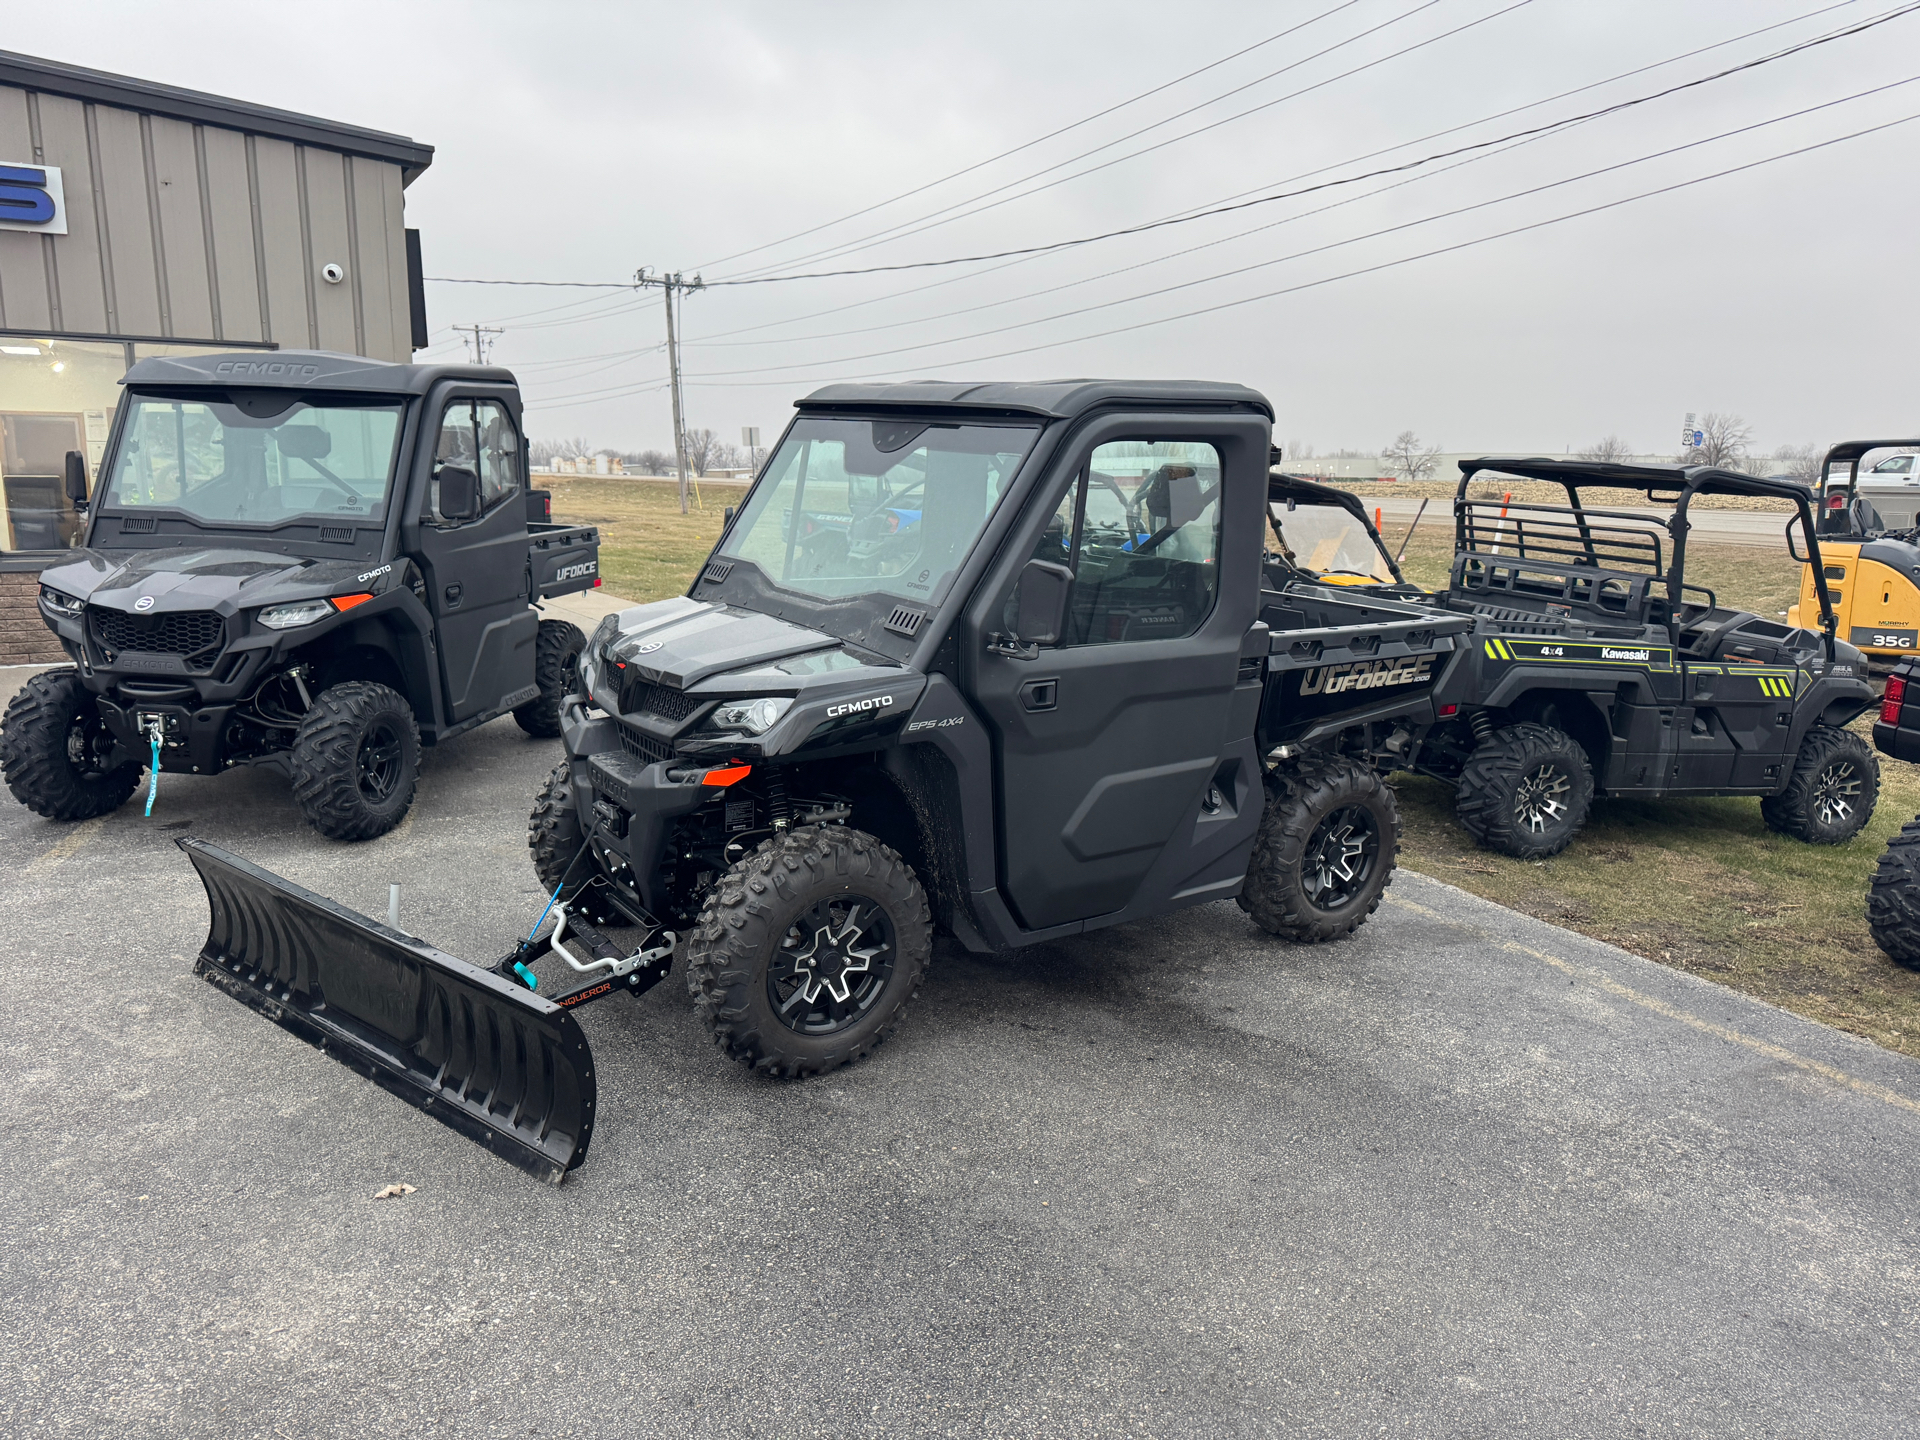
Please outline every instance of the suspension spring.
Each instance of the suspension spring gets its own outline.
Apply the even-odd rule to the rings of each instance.
[[[1468,719],[1477,743],[1488,741],[1495,728],[1486,711],[1477,709],[1468,712]]]

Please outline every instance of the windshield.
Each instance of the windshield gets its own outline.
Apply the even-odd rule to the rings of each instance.
[[[1323,575],[1338,574],[1361,577],[1387,584],[1394,584],[1394,576],[1386,558],[1363,523],[1350,512],[1339,505],[1302,503],[1290,500],[1284,504],[1277,502],[1270,505],[1270,514],[1285,559],[1299,570]]]
[[[103,506],[115,509],[168,508],[207,524],[272,525],[299,516],[383,521],[402,415],[401,405],[298,401],[270,416],[255,417],[231,402],[208,400],[175,400],[133,396],[117,457],[102,497]]]
[[[1035,428],[804,418],[793,426],[727,536],[719,554],[753,563],[776,585],[822,599],[835,599],[881,590],[934,605],[942,598],[1038,432]]]

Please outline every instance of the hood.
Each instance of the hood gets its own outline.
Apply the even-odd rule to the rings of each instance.
[[[42,572],[41,584],[92,604],[153,614],[208,610],[230,615],[241,609],[355,591],[381,593],[399,582],[396,566],[356,560],[293,559],[284,554],[228,548],[193,547],[116,553],[88,550],[76,552],[72,559]]]
[[[838,638],[761,613],[682,597],[630,609],[606,618],[589,649],[609,660],[620,662],[646,680],[684,690],[711,676],[812,651],[840,647]]]

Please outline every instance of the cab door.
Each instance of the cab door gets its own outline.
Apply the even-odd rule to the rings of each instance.
[[[433,614],[449,720],[454,723],[531,698],[538,619],[528,597],[528,539],[519,436],[509,409],[502,398],[472,395],[445,399],[438,421],[427,501],[428,517],[421,527],[421,552]],[[480,512],[469,520],[448,519],[440,511],[438,474],[450,465],[474,470],[480,479]]]
[[[1252,739],[1253,708],[1233,706],[1243,641],[1256,617],[1267,435],[1265,423],[1199,419],[1124,422],[1118,417],[1099,423],[1039,493],[968,618],[967,686],[996,743],[1000,891],[1031,931],[1166,909],[1167,905],[1235,893],[1258,822],[1262,794]],[[1006,604],[1021,567],[1033,558],[1067,563],[1074,573],[1065,633],[1031,660],[991,650],[989,635],[1010,628]]]

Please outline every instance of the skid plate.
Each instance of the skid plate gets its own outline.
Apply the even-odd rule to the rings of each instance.
[[[182,837],[178,843],[196,867],[208,895],[212,924],[194,970],[213,984],[539,1179],[555,1183],[586,1159],[597,1097],[591,1052],[572,1014],[519,986],[347,909],[209,843]]]

